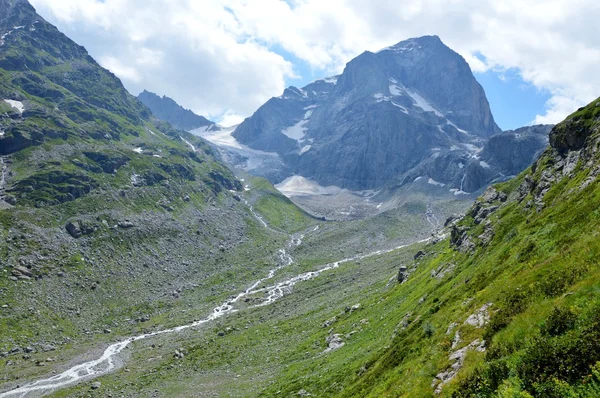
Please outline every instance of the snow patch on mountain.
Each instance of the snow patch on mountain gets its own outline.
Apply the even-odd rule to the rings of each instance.
[[[431,178],[428,179],[428,184],[438,186],[443,187],[447,184],[441,183],[436,181]]]
[[[400,87],[395,84],[393,84],[389,86],[389,88],[390,94],[393,96],[401,96],[403,95]]]
[[[312,146],[311,145],[307,145],[305,146],[301,149],[299,154],[302,155],[310,150]]]
[[[23,103],[20,101],[4,99],[4,102],[11,106],[12,108],[16,109],[19,113],[23,113],[25,108]]]
[[[281,131],[281,133],[294,140],[299,141],[303,139],[305,135],[307,128],[306,129],[305,125],[307,122],[306,118],[300,121],[300,122]]]
[[[409,90],[406,91],[409,95],[414,101],[416,106],[422,109],[426,112],[434,112],[437,116],[442,117],[444,117],[443,114],[436,109],[425,99],[417,93]]]
[[[391,100],[391,104],[396,107],[400,108],[402,112],[408,115],[408,110],[404,107],[392,101]]]
[[[468,132],[462,129],[461,129],[456,125],[452,122],[450,120],[446,119],[447,124],[450,125],[456,129],[460,132],[464,134],[469,134]]]
[[[465,195],[469,195],[469,193],[467,192],[465,192],[459,189],[451,189],[448,191],[452,193],[456,196]]]

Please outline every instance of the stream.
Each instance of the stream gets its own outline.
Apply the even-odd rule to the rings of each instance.
[[[57,375],[45,379],[41,379],[0,394],[0,398],[13,397],[39,396],[53,391],[104,375],[120,367],[117,357],[127,346],[134,342],[162,335],[177,333],[187,329],[198,327],[240,310],[235,308],[235,304],[250,295],[263,294],[265,298],[261,303],[246,307],[246,309],[258,308],[270,305],[290,293],[297,283],[316,278],[325,272],[337,268],[343,264],[385,254],[417,243],[421,243],[431,240],[427,239],[409,244],[400,246],[387,250],[381,250],[344,259],[318,267],[315,271],[302,273],[280,282],[267,287],[261,287],[268,281],[274,278],[278,271],[294,263],[294,259],[288,252],[301,245],[304,235],[293,235],[284,248],[278,251],[277,267],[271,269],[265,277],[254,282],[250,287],[213,309],[212,313],[202,320],[177,327],[131,337],[108,346],[99,358],[75,366]],[[252,213],[265,224],[263,219],[251,209]],[[315,232],[317,228],[310,232]]]

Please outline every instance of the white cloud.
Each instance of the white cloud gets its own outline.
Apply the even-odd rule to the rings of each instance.
[[[236,114],[226,113],[228,114],[223,115],[220,120],[220,124],[225,127],[230,127],[235,126],[241,123],[244,119],[244,117],[240,115]]]
[[[114,57],[110,56],[102,56],[98,61],[104,68],[108,69],[121,78],[127,80],[131,81],[135,83],[139,83],[142,79],[140,73],[133,67],[122,64],[120,60]]]
[[[557,122],[569,113],[600,95],[600,75],[596,72],[600,59],[600,47],[597,42],[600,32],[600,2],[589,0],[405,0],[400,3],[385,0],[202,0],[31,0],[41,13],[80,43],[124,80],[127,87],[135,93],[144,88],[171,96],[183,105],[207,116],[235,115],[248,116],[269,97],[281,94],[286,80],[294,76],[293,66],[273,49],[281,49],[306,63],[318,73],[326,74],[339,72],[346,62],[366,49],[374,51],[407,38],[429,34],[438,34],[445,43],[464,56],[474,71],[518,69],[525,81],[552,94],[546,114],[536,116],[536,122]]]

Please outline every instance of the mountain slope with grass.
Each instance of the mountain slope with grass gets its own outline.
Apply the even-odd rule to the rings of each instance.
[[[412,260],[403,262],[398,275],[400,285],[386,290],[375,284],[365,309],[360,315],[335,327],[335,334],[356,328],[358,318],[379,319],[385,326],[378,331],[379,348],[348,362],[349,353],[364,350],[367,342],[347,343],[328,358],[316,358],[300,366],[292,364],[263,396],[289,395],[302,390],[321,396],[360,397],[440,396],[463,397],[587,397],[600,395],[600,329],[598,288],[600,279],[598,257],[600,250],[600,190],[597,179],[600,172],[600,99],[575,113],[554,128],[550,137],[551,145],[531,168],[514,180],[489,188],[462,219],[449,220],[447,239],[428,243]]]
[[[126,91],[118,78],[95,62],[84,49],[47,23],[26,0],[0,0],[0,354],[2,391],[12,386],[21,379],[49,373],[70,360],[115,338],[169,323],[184,323],[226,296],[237,284],[271,268],[286,234],[265,229],[242,200],[242,183],[217,158],[206,142],[153,117],[149,109]],[[301,213],[296,221],[310,224],[311,218]]]

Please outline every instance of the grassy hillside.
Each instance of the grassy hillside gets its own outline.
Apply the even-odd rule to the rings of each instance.
[[[600,170],[598,100],[555,127],[551,139],[552,145],[532,168],[515,180],[498,186],[486,192],[464,219],[451,228],[448,240],[426,246],[427,256],[406,268],[415,270],[405,282],[384,294],[375,293],[371,300],[377,302],[370,314],[385,313],[387,322],[398,325],[394,333],[381,338],[380,350],[355,362],[343,361],[352,351],[340,349],[339,359],[319,360],[283,372],[275,385],[264,392],[266,396],[288,395],[303,389],[319,396],[428,396],[436,393],[452,397],[499,396],[587,397],[600,395],[599,295],[600,271],[597,264],[600,247],[600,191],[596,178]],[[385,302],[395,302],[395,308],[388,313]],[[328,372],[316,371],[331,365],[339,362]]]
[[[206,142],[153,118],[147,108],[127,92],[117,77],[99,66],[85,51],[40,17],[26,0],[0,0],[0,167],[0,354],[3,370],[0,383],[14,383],[23,378],[47,374],[79,355],[116,338],[149,329],[188,322],[221,301],[239,284],[273,267],[277,250],[287,239],[265,229],[241,200],[242,184],[215,156]]]

